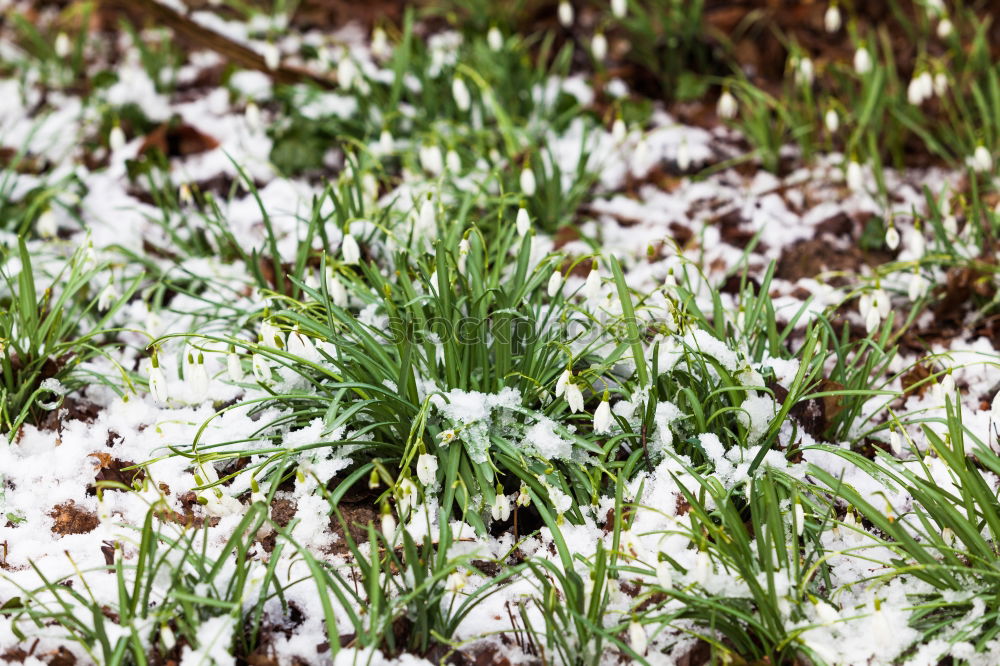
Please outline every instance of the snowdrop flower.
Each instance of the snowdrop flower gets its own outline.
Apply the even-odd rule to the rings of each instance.
[[[233,347],[231,347],[227,355],[227,372],[229,377],[232,382],[237,383],[241,382],[244,377],[244,373],[241,361],[239,356],[235,351]]]
[[[601,31],[594,34],[591,43],[591,52],[595,60],[599,62],[604,60],[607,56],[608,44],[606,37]]]
[[[491,508],[491,514],[494,521],[500,521],[504,522],[508,520],[510,516],[512,508],[512,504],[509,497],[502,493],[498,493],[495,498]]]
[[[126,137],[120,125],[115,125],[109,132],[108,140],[109,148],[113,153],[122,150],[126,144]]]
[[[574,382],[570,382],[565,385],[564,396],[570,408],[572,413],[583,411],[584,403],[582,392],[578,385]]]
[[[857,49],[854,54],[853,63],[856,73],[863,76],[871,71],[872,67],[872,60],[868,49],[862,46]]]
[[[583,287],[583,292],[584,296],[590,305],[597,306],[600,302],[603,296],[603,288],[600,273],[598,268],[595,265],[588,274]]]
[[[993,160],[991,155],[984,145],[979,145],[976,148],[970,162],[971,167],[977,172],[982,173],[991,171],[993,167]]]
[[[711,564],[708,553],[704,551],[698,551],[695,562],[689,573],[693,582],[699,585],[703,585],[708,579]]]
[[[724,119],[734,119],[738,112],[738,105],[736,99],[727,88],[720,96],[717,103],[717,112],[718,116]]]
[[[178,189],[178,201],[183,205],[191,205],[194,203],[194,199],[191,188],[190,183],[182,183]]]
[[[645,655],[648,648],[648,638],[645,630],[642,624],[636,620],[632,620],[628,625],[629,644],[633,651],[640,655]]]
[[[612,13],[616,18],[621,19],[625,17],[627,13],[627,0],[611,0],[611,9]]]
[[[149,372],[148,384],[150,393],[155,401],[166,404],[167,400],[167,381],[163,372],[159,367],[158,362],[155,355],[154,355]]]
[[[839,115],[835,109],[832,108],[827,110],[824,116],[824,123],[827,130],[830,134],[835,134],[839,128]]]
[[[881,289],[877,289],[869,294],[863,294],[859,300],[859,311],[864,319],[866,328],[869,333],[873,333],[879,326],[881,322],[889,313],[891,302],[887,293]]]
[[[908,287],[908,296],[911,301],[916,301],[925,294],[928,285],[927,281],[918,270],[915,270],[910,280]]]
[[[901,457],[903,451],[902,446],[902,438],[899,432],[895,429],[891,429],[889,435],[889,444],[891,452],[897,457]]]
[[[397,506],[400,516],[405,518],[417,504],[419,496],[417,486],[408,478],[403,478],[398,481],[396,489]]]
[[[894,251],[898,248],[900,241],[900,234],[894,225],[890,225],[886,232],[885,239],[885,244],[889,250]]]
[[[62,59],[66,58],[70,54],[71,48],[71,41],[65,32],[60,32],[57,36],[54,45],[55,54]]]
[[[954,531],[949,527],[945,526],[942,530],[941,535],[942,540],[947,547],[951,547],[954,543],[955,537]]]
[[[691,167],[691,159],[689,146],[685,136],[678,146],[676,158],[678,168],[681,172],[685,172]]]
[[[391,50],[385,30],[380,26],[373,28],[370,49],[373,55],[378,59],[387,59],[391,54]]]
[[[563,278],[561,273],[557,268],[551,275],[547,285],[547,293],[550,298],[553,298],[559,292],[563,282]]]
[[[798,60],[795,70],[795,79],[798,84],[805,86],[812,86],[815,76],[813,61],[809,58],[805,57]]]
[[[470,251],[470,244],[467,238],[463,238],[459,243],[458,250],[458,272],[465,275],[466,270],[467,258]]]
[[[434,145],[432,146],[422,146],[419,151],[418,155],[420,164],[423,169],[435,176],[440,175],[444,170],[444,159],[440,147]]]
[[[945,40],[954,32],[954,27],[951,21],[946,17],[940,20],[937,26],[937,35],[939,39]]]
[[[655,575],[659,586],[664,589],[669,589],[672,587],[673,577],[673,566],[666,560],[657,562],[655,569]]]
[[[447,152],[445,158],[445,165],[448,172],[455,174],[461,172],[462,167],[461,160],[457,152],[452,149]]]
[[[468,111],[471,106],[471,95],[469,89],[461,76],[455,76],[452,82],[452,95],[457,108],[464,113]]]
[[[259,336],[262,344],[279,349],[284,348],[284,339],[279,328],[273,324],[270,320],[263,320],[260,326]]]
[[[268,360],[261,354],[256,352],[252,354],[251,364],[253,373],[258,382],[263,383],[267,383],[271,381],[271,369]]]
[[[531,227],[529,215],[526,209],[522,205],[518,210],[516,217],[516,227],[518,234],[522,237],[527,235]]]
[[[161,624],[160,633],[160,638],[166,651],[171,651],[176,644],[176,638],[174,633],[167,623]]]
[[[36,231],[41,238],[52,238],[56,236],[58,232],[58,227],[55,214],[50,208],[46,208],[39,216],[36,221]]]
[[[185,366],[185,382],[186,388],[189,394],[189,402],[196,403],[203,401],[208,394],[209,382],[209,378],[204,363],[204,356],[200,351],[196,359],[191,351],[187,355],[187,362]]]
[[[312,354],[314,350],[314,346],[309,336],[303,335],[297,325],[289,334],[287,342],[287,349],[288,353],[298,357],[309,358]]]
[[[957,236],[958,228],[957,218],[952,214],[946,214],[942,219],[942,226],[948,236]]]
[[[379,152],[383,155],[389,155],[393,153],[395,146],[394,137],[388,129],[383,129],[379,138]]]
[[[816,599],[814,606],[817,615],[824,624],[832,624],[840,620],[839,612],[832,606],[824,601]]]
[[[907,250],[919,259],[924,256],[926,249],[926,243],[922,231],[918,225],[907,237]]]
[[[269,70],[274,70],[278,68],[280,64],[281,55],[279,49],[275,44],[269,42],[262,45],[261,49],[265,67]]]
[[[254,102],[248,102],[244,111],[244,118],[248,127],[253,131],[260,129],[262,125],[261,120],[260,108]]]
[[[595,434],[602,434],[610,432],[612,421],[612,416],[609,401],[605,398],[599,405],[595,411],[594,416],[593,426]]]
[[[458,569],[447,577],[446,586],[447,591],[453,594],[457,593],[466,586],[468,580],[466,575]]]
[[[942,397],[942,401],[946,398],[953,398],[956,391],[956,384],[954,379],[950,372],[942,379],[939,385]]]
[[[949,86],[949,81],[947,75],[943,72],[939,72],[933,76],[933,84],[934,94],[942,98],[947,93]]]
[[[851,160],[846,167],[846,172],[845,176],[847,185],[849,189],[856,192],[862,190],[864,186],[864,177],[861,165],[857,161]]]
[[[115,287],[113,282],[109,282],[101,291],[98,298],[97,307],[100,312],[106,312],[111,306],[115,302],[120,298],[120,294]]]
[[[347,90],[353,88],[357,78],[357,69],[353,60],[344,52],[337,65],[337,80],[341,87]]]
[[[530,505],[531,501],[527,486],[521,484],[518,495],[515,502],[517,506],[526,507]]]
[[[798,537],[803,535],[805,524],[805,513],[801,503],[795,502],[793,508],[794,520]]]
[[[390,511],[386,508],[381,515],[380,524],[380,529],[383,535],[390,544],[395,543],[396,529],[396,522],[394,517]]]
[[[446,446],[456,439],[457,435],[456,431],[453,429],[449,429],[441,432],[438,437],[442,445]]]
[[[566,369],[557,380],[555,388],[555,397],[557,398],[563,395],[572,378],[572,370]]]
[[[418,214],[418,228],[428,233],[433,231],[436,227],[436,220],[434,204],[429,197],[424,200],[419,209]]]
[[[491,26],[487,34],[487,42],[491,50],[498,52],[503,48],[503,36],[499,29],[495,26]]]
[[[574,20],[574,11],[572,6],[568,0],[561,0],[558,7],[558,19],[561,25],[566,28],[570,27]]]
[[[914,106],[920,106],[924,100],[924,92],[920,74],[912,78],[907,88],[907,99],[910,104]]]
[[[537,187],[535,176],[530,167],[526,165],[522,170],[520,176],[520,187],[525,196],[531,197],[535,194]]]
[[[827,9],[824,15],[824,24],[825,30],[829,33],[835,33],[842,27],[842,19],[839,7],[835,4],[831,4]]]
[[[344,237],[341,244],[341,252],[343,261],[348,264],[356,264],[360,259],[360,249],[358,244],[352,234],[348,233]]]
[[[627,128],[623,119],[619,117],[615,119],[612,125],[611,132],[612,139],[618,144],[623,143],[627,136]]]

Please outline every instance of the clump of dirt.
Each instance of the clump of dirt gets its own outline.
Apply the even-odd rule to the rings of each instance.
[[[96,494],[98,482],[116,483],[131,487],[137,482],[141,483],[146,477],[145,471],[141,468],[135,468],[135,463],[131,461],[118,459],[105,452],[96,452],[89,455],[97,460],[94,484],[88,485],[87,492],[91,495]],[[122,490],[119,488],[105,487],[106,490]]]
[[[52,532],[63,536],[73,534],[85,534],[94,530],[99,525],[99,520],[96,514],[77,505],[72,499],[54,507],[49,515],[54,519],[55,523],[52,528]]]

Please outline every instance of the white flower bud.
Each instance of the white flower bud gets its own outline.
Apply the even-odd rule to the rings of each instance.
[[[114,153],[120,151],[127,143],[125,135],[123,131],[119,125],[115,125],[111,129],[108,136],[109,149]]]
[[[978,145],[975,150],[971,160],[971,165],[974,170],[980,173],[988,172],[992,170],[993,166],[993,159],[988,149],[987,151],[986,146]]]
[[[51,208],[46,208],[39,216],[36,222],[36,231],[41,238],[54,238],[58,233],[58,226],[55,214]]]
[[[627,0],[611,0],[611,9],[612,13],[616,18],[621,19],[625,17],[627,13]]]
[[[648,648],[648,638],[645,630],[643,626],[640,622],[634,620],[629,623],[628,629],[629,643],[633,651],[640,655],[645,655]]]
[[[856,161],[853,160],[848,163],[845,176],[847,185],[850,190],[857,192],[863,190],[864,186],[864,175],[861,165]]]
[[[167,391],[167,383],[165,375],[159,367],[151,366],[149,373],[149,378],[148,383],[149,387],[149,391],[155,401],[165,404],[168,398]]]
[[[358,244],[352,234],[348,233],[343,238],[341,245],[341,252],[343,261],[348,264],[356,264],[360,259],[360,249]]]
[[[821,600],[817,600],[815,604],[815,608],[818,618],[825,624],[831,624],[840,621],[840,614],[833,606]]]
[[[926,291],[927,285],[927,280],[923,277],[919,271],[914,271],[908,286],[908,296],[911,301],[915,301],[922,297]]]
[[[564,393],[564,396],[573,414],[584,410],[584,400],[581,389],[579,387],[574,381],[566,385]]]
[[[804,86],[810,86],[814,83],[815,74],[813,62],[810,58],[801,58],[798,62],[795,69],[795,78],[797,83]]]
[[[898,248],[900,241],[900,234],[894,225],[890,225],[886,232],[885,239],[886,246],[889,250],[894,251]]]
[[[566,369],[557,380],[555,388],[555,397],[561,397],[565,392],[566,388],[570,382],[572,377],[572,372],[568,369]]]
[[[261,354],[256,352],[252,354],[252,370],[254,375],[258,382],[263,383],[268,383],[272,380],[271,373],[271,369],[268,360]]]
[[[593,426],[595,434],[602,434],[610,432],[612,423],[612,416],[609,402],[603,399],[595,411]]]
[[[524,207],[519,207],[516,217],[516,227],[518,234],[522,237],[527,235],[531,228],[531,224],[529,215],[527,211]]]
[[[615,142],[620,144],[627,138],[627,128],[623,119],[619,117],[615,119],[612,125],[611,132],[612,137]]]
[[[496,26],[492,26],[487,33],[487,42],[491,50],[498,52],[503,48],[504,40],[502,33]]]
[[[391,56],[391,48],[389,44],[387,34],[381,26],[373,28],[370,48],[373,55],[378,59],[382,60]]]
[[[260,108],[254,103],[249,101],[244,111],[244,118],[249,128],[253,131],[259,130],[262,126]]]
[[[933,84],[934,94],[940,97],[946,96],[949,86],[948,76],[943,72],[939,72],[933,76]]]
[[[824,15],[824,24],[825,30],[829,33],[835,33],[842,27],[842,20],[841,13],[837,5],[833,4],[828,7]]]
[[[827,130],[830,134],[835,134],[839,128],[839,115],[836,110],[831,108],[827,110],[824,116],[824,123]]]
[[[337,80],[342,89],[349,90],[354,87],[357,79],[357,68],[354,62],[345,51],[342,55],[337,65]]]
[[[471,94],[463,78],[456,76],[452,82],[452,94],[457,108],[463,112],[467,112],[471,106]]]
[[[561,0],[558,6],[558,20],[563,27],[568,28],[573,24],[574,18],[574,11],[572,6],[568,0]]]
[[[937,35],[939,39],[944,40],[948,38],[954,32],[954,27],[951,21],[946,17],[940,20],[937,26]]]
[[[903,451],[902,442],[902,438],[900,434],[897,430],[890,430],[889,439],[889,445],[892,452],[896,457],[901,457]]]
[[[724,90],[720,96],[717,103],[717,115],[724,119],[734,119],[738,112],[738,105],[736,99],[728,90]]]
[[[547,292],[549,297],[552,298],[559,292],[563,283],[563,278],[561,272],[557,269],[551,275],[547,285]]]
[[[601,31],[594,34],[591,43],[591,52],[595,60],[599,62],[603,61],[606,58],[608,49],[608,43],[605,36]]]
[[[241,382],[244,377],[244,373],[241,361],[239,355],[234,351],[230,351],[227,355],[227,372],[229,377],[232,382],[237,383]]]
[[[466,586],[468,580],[466,575],[459,570],[457,570],[449,575],[446,581],[446,587],[447,591],[453,594],[457,593]]]
[[[677,149],[676,160],[678,168],[681,172],[687,172],[691,165],[691,158],[689,146],[685,136],[681,141]]]
[[[462,168],[461,158],[456,151],[452,149],[447,152],[445,158],[445,166],[448,172],[453,174],[457,174],[461,172]]]
[[[388,129],[383,129],[379,138],[379,152],[384,155],[390,155],[394,152],[395,146],[394,137]]]
[[[262,55],[264,60],[265,67],[269,70],[275,70],[280,66],[281,54],[278,48],[275,44],[268,42],[261,46]]]
[[[537,187],[535,176],[529,165],[522,169],[520,176],[520,187],[524,195],[529,197],[535,194]]]
[[[872,68],[872,60],[869,51],[864,47],[859,47],[855,52],[853,62],[855,71],[860,75],[864,75],[870,72]]]
[[[60,32],[57,36],[54,45],[55,54],[61,59],[65,59],[70,53],[72,46],[71,41],[65,32]]]
[[[203,354],[199,351],[196,356],[194,351],[186,353],[186,363],[184,368],[185,378],[185,385],[188,393],[187,400],[189,403],[196,404],[202,402],[206,397],[208,393],[209,383],[209,379],[207,371],[204,365],[204,359]]]
[[[660,561],[656,563],[655,571],[655,575],[659,586],[664,589],[669,589],[672,587],[673,579],[673,566],[667,561]]]

